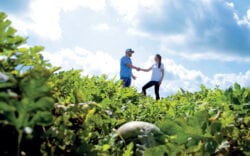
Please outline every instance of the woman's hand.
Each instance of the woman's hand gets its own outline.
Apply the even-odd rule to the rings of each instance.
[[[159,81],[158,85],[160,86],[162,82],[163,81]]]

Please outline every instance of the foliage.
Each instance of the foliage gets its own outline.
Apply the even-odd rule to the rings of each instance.
[[[53,71],[52,69],[49,69],[49,64],[42,59],[40,52],[44,48],[37,46],[28,48],[20,47],[26,43],[26,39],[19,36],[15,35],[16,30],[10,26],[10,21],[6,20],[6,16],[4,13],[0,13],[0,56],[1,60],[0,65],[0,70],[2,78],[0,85],[0,125],[2,129],[8,128],[8,126],[13,126],[15,130],[14,134],[17,139],[11,143],[17,142],[14,149],[3,149],[5,153],[12,152],[16,150],[19,155],[19,147],[25,132],[28,136],[32,132],[34,127],[39,125],[42,126],[46,126],[52,124],[53,118],[51,111],[54,101],[51,95],[51,89],[48,84],[48,80]]]
[[[59,155],[63,156],[70,155],[122,155],[126,156],[133,155],[154,155],[161,156],[168,155],[172,156],[181,155],[250,155],[250,88],[245,88],[237,84],[225,90],[217,88],[209,89],[202,85],[200,91],[192,93],[181,89],[176,94],[157,101],[150,97],[146,97],[137,92],[136,88],[123,88],[121,82],[114,79],[109,79],[105,76],[82,76],[79,70],[62,71],[54,72],[60,68],[53,67],[42,58],[41,52],[43,48],[39,46],[23,48],[26,39],[15,34],[15,29],[11,27],[4,13],[0,13],[0,138],[0,154],[5,155],[42,155],[47,156]],[[130,138],[123,138],[117,134],[117,128],[130,121],[141,121],[153,123],[160,128],[161,135],[153,135],[154,146],[148,146],[149,142],[141,141],[142,137],[153,137],[136,135]]]

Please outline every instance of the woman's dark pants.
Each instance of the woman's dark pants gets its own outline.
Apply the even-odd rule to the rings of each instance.
[[[154,86],[155,86],[155,90],[156,100],[159,100],[160,99],[159,92],[159,86],[160,88],[159,83],[158,81],[151,81],[149,82],[143,86],[142,90],[144,95],[146,95],[146,90],[151,87]]]

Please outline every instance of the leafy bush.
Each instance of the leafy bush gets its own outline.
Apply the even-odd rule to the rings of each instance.
[[[6,16],[4,13],[0,13],[0,56],[1,60],[0,65],[0,71],[2,79],[0,85],[0,116],[1,138],[4,138],[8,139],[8,134],[14,136],[10,143],[6,145],[3,139],[1,139],[1,153],[8,155],[13,155],[16,150],[17,156],[20,152],[19,151],[24,136],[32,138],[31,134],[36,126],[45,126],[53,124],[53,118],[51,111],[53,107],[54,101],[51,94],[51,88],[48,83],[48,80],[53,72],[48,63],[42,59],[40,52],[44,48],[38,46],[27,48],[20,47],[26,42],[26,39],[19,36],[15,35],[16,30],[10,26],[10,21],[6,20]]]

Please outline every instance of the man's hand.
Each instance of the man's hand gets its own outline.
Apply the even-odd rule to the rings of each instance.
[[[132,75],[132,77],[135,81],[136,80],[136,76]]]

